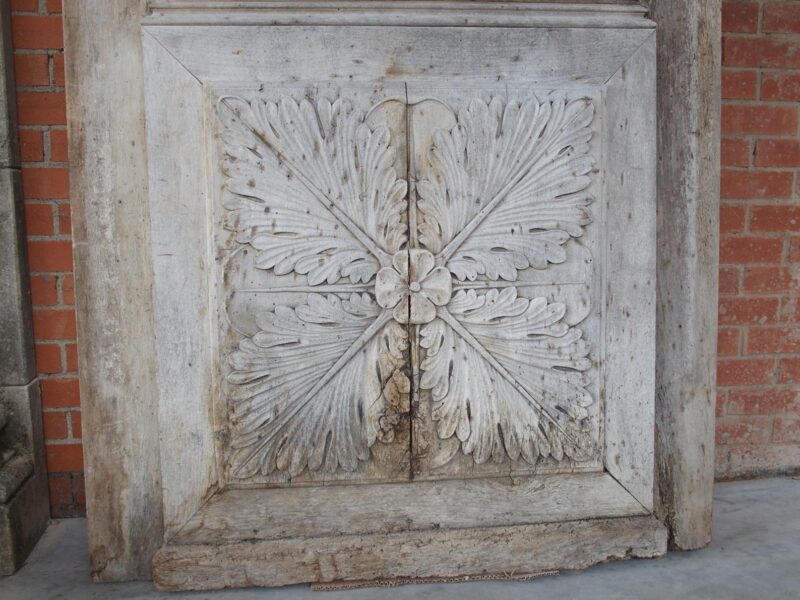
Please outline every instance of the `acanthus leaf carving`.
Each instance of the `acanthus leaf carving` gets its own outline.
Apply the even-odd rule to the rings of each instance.
[[[292,309],[283,305],[258,316],[258,334],[241,341],[239,349],[230,356],[232,370],[228,376],[229,393],[232,403],[233,446],[236,450],[231,459],[232,472],[238,479],[280,470],[296,476],[305,469],[333,472],[340,467],[347,471],[355,471],[358,461],[369,458],[369,448],[378,440],[390,442],[399,416],[407,409],[400,396],[408,391],[408,382],[403,373],[407,336],[405,329],[388,317],[367,294],[354,294],[344,300],[335,295],[309,294],[307,303]]]
[[[416,236],[424,248],[408,247],[406,182],[396,175],[394,147],[387,126],[367,126],[366,113],[354,110],[349,100],[244,100],[227,96],[219,101],[224,131],[227,223],[236,233],[236,242],[257,248],[256,268],[305,275],[312,290],[303,306],[280,306],[257,317],[258,333],[244,339],[231,357],[228,394],[232,404],[232,471],[238,479],[284,471],[294,476],[305,470],[354,471],[376,441],[390,442],[401,416],[408,411],[409,381],[405,372],[408,324],[418,326],[425,358],[421,361],[421,389],[432,391],[432,415],[440,438],[456,437],[478,465],[489,460],[587,460],[596,454],[587,408],[594,402],[586,388],[589,347],[580,330],[565,323],[566,305],[539,297],[521,298],[515,285],[519,271],[565,261],[564,245],[590,223],[588,187],[594,160],[589,151],[594,108],[590,99],[473,100],[457,113],[457,126],[433,132],[428,175],[417,182],[419,217]],[[340,278],[347,277],[360,292],[344,296]]]
[[[589,99],[570,100],[554,98],[540,102],[535,96],[523,101],[505,101],[496,96],[487,102],[476,98],[458,112],[458,122],[452,129],[436,131],[430,152],[431,176],[417,184],[418,207],[421,213],[420,242],[439,257],[459,280],[475,280],[480,274],[491,280],[516,281],[518,271],[530,267],[543,270],[550,263],[560,263],[566,259],[562,245],[571,237],[578,237],[591,218],[587,208],[592,199],[585,191],[594,162],[589,152],[594,106]]]
[[[387,257],[399,250],[407,238],[407,226],[403,219],[406,209],[406,181],[397,177],[394,167],[396,149],[390,144],[390,132],[384,125],[371,129],[365,122],[365,115],[345,99],[310,101],[282,97],[277,103],[255,98],[250,100],[229,96],[220,99],[218,111],[224,127],[225,157],[221,165],[226,178],[225,206],[229,211],[228,226],[237,232],[237,242],[252,245],[258,252],[255,266],[284,274],[294,271],[308,277],[309,285],[332,284],[344,276],[356,283],[370,281]]]
[[[466,454],[472,454],[478,464],[507,455],[513,460],[521,458],[534,465],[539,457],[568,458],[585,461],[595,451],[587,436],[587,408],[592,402],[583,372],[590,368],[589,348],[580,331],[563,324],[565,306],[542,298],[527,299],[519,297],[512,286],[501,291],[494,289],[481,294],[473,290],[457,292],[447,310],[435,321],[420,329],[421,345],[428,351],[422,366],[421,388],[431,390],[434,403],[432,413],[442,439],[456,434]]]

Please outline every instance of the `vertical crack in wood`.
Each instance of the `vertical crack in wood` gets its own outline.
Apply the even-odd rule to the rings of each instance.
[[[409,480],[413,480],[415,468],[414,433],[418,401],[417,370],[416,366],[419,354],[418,346],[415,334],[417,327],[410,322],[407,324],[409,373],[409,462],[408,466]],[[408,239],[407,246],[409,250],[417,247],[416,212],[416,192],[412,193],[415,181],[413,177],[414,170],[412,165],[413,155],[411,149],[413,137],[412,132],[411,112],[409,108],[408,83],[404,83],[405,103],[405,138],[406,162]],[[411,269],[410,251],[406,253],[408,264],[407,271],[410,279]],[[408,315],[411,316],[411,298],[410,293],[406,299],[408,306]]]

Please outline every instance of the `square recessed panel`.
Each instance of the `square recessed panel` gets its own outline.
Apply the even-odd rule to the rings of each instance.
[[[538,90],[531,86],[433,88],[408,85],[241,85],[207,90],[211,107],[213,200],[221,325],[219,342],[225,432],[221,463],[230,484],[351,482],[576,472],[602,469],[602,411],[598,365],[602,363],[601,319],[603,203],[597,201],[601,176],[601,95],[598,89]]]

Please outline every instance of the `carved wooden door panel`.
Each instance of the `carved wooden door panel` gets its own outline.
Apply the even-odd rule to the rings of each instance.
[[[446,292],[436,299],[436,311],[420,315],[411,334],[414,362],[414,473],[417,478],[459,477],[601,470],[598,385],[592,345],[597,343],[596,274],[592,264],[597,241],[591,226],[599,171],[596,112],[597,94],[589,90],[536,93],[532,88],[468,88],[432,89],[413,85],[410,89],[411,168],[413,173],[410,239],[411,252],[435,264],[447,281]]]
[[[422,99],[408,103],[404,89],[311,86],[294,90],[273,85],[269,92],[240,90],[217,98],[220,190],[221,294],[226,300],[223,336],[228,364],[225,386],[229,425],[223,466],[232,484],[367,481],[598,470],[599,418],[597,384],[582,323],[592,311],[592,238],[583,232],[591,222],[595,100],[588,95],[483,89],[419,90]]]
[[[408,229],[405,89],[401,86],[327,88],[314,86],[221,92],[217,101],[220,189],[219,246],[226,249],[219,292],[227,298],[223,328],[228,366],[225,384],[230,428],[222,466],[232,484],[257,483],[404,480],[409,478],[409,343],[400,278],[406,278]]]
[[[162,0],[143,24],[144,63],[160,429],[160,476],[163,481],[164,544],[153,564],[159,586],[180,589],[374,578],[532,571],[583,565],[621,555],[653,556],[664,550],[664,529],[653,517],[655,267],[654,30],[638,5],[496,5],[419,3],[431,25],[403,3],[342,3],[341,11],[306,2],[301,13],[273,2],[232,0],[230,13],[216,0]]]

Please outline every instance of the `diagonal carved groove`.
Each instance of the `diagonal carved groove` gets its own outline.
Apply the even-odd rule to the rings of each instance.
[[[388,266],[391,262],[391,256],[377,245],[375,241],[366,233],[343,211],[334,203],[306,177],[302,170],[293,165],[291,161],[286,160],[285,164],[289,167],[292,173],[324,208],[339,221],[358,242],[368,251],[373,254],[382,266]],[[245,124],[257,138],[278,156],[283,156],[281,152],[277,149],[265,138],[264,134],[245,122]],[[223,97],[218,101],[235,115],[234,109],[227,103],[228,97]]]
[[[505,139],[506,143],[497,156],[490,155],[488,159],[488,173],[492,177],[485,183],[488,187],[484,192],[492,192],[491,198],[446,244],[437,257],[439,264],[446,264],[489,216],[508,196],[517,192],[519,186],[526,187],[532,174],[542,175],[563,159],[561,151],[570,149],[575,141],[569,139],[573,133],[587,127],[594,109],[591,100],[585,99],[567,103],[552,101],[540,104],[531,125],[524,120],[517,120],[515,131],[505,131],[505,116],[495,132],[499,139]],[[494,165],[514,160],[514,166],[508,174],[502,174]],[[488,107],[484,103],[474,104],[482,111]],[[496,192],[490,188],[501,183],[502,187]],[[576,106],[583,106],[571,114],[567,112]],[[576,178],[581,174],[573,171],[571,177]],[[484,200],[477,195],[472,201]],[[459,128],[463,117],[459,115]],[[514,151],[509,150],[513,141]],[[549,161],[542,161],[550,155]],[[492,151],[489,147],[483,151]]]
[[[492,211],[496,206],[500,204],[507,194],[511,191],[518,181],[524,177],[527,171],[524,171],[511,181],[482,209],[478,212],[461,232],[446,245],[437,258],[441,264],[446,264],[453,255]]]
[[[564,322],[566,303],[518,295],[517,288],[581,284],[569,268],[515,284],[518,272],[576,260],[562,248],[591,222],[589,184],[594,161],[589,144],[594,107],[591,99],[556,96],[544,101],[532,94],[526,100],[472,99],[460,111],[443,104],[423,107],[425,118],[415,124],[407,104],[393,107],[392,123],[405,119],[407,179],[397,179],[396,150],[384,125],[372,130],[346,97],[332,103],[283,97],[278,103],[227,96],[219,101],[231,134],[225,174],[235,183],[228,191],[239,196],[227,205],[240,244],[256,242],[256,268],[310,275],[307,283],[247,288],[247,281],[235,292],[257,294],[308,293],[311,300],[300,306],[283,305],[258,316],[259,332],[241,341],[232,363],[233,472],[242,479],[280,471],[293,478],[305,469],[355,472],[359,461],[367,461],[376,438],[389,444],[399,419],[412,410],[408,440],[412,456],[416,450],[414,424],[418,390],[430,390],[430,417],[440,440],[456,437],[463,453],[472,456],[476,464],[523,460],[534,467],[540,459],[587,461],[596,455],[589,428],[592,399],[585,374],[592,366],[582,331]],[[430,173],[420,157],[430,151]],[[276,173],[273,181],[259,174],[266,169]],[[422,448],[427,442],[426,431],[418,437]],[[428,177],[417,182],[416,168]],[[305,240],[317,235],[316,247]],[[336,299],[351,292],[353,300]],[[409,192],[409,179],[419,184]]]
[[[371,293],[374,289],[374,285],[368,284],[349,284],[329,285],[322,284],[314,286],[277,286],[266,288],[242,288],[234,289],[233,292],[250,293],[291,293],[296,292],[319,293],[324,294],[333,293],[337,294],[342,293]]]
[[[482,345],[446,308],[441,308],[438,312],[438,316],[446,323],[471,346],[511,385],[524,397],[526,401],[542,414],[568,439],[573,439],[540,403],[535,400],[527,389],[514,378]]]
[[[312,400],[319,391],[343,368],[347,365],[350,361],[391,319],[391,311],[384,310],[362,334],[352,343],[344,354],[330,367],[310,390],[277,418],[272,426],[273,432],[265,436],[258,442],[241,462],[241,466],[233,472],[238,474],[250,460],[254,458],[273,438],[281,432],[283,427]]]

